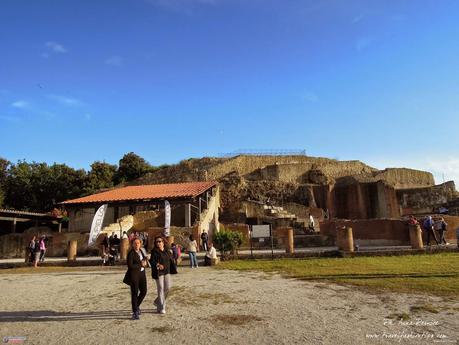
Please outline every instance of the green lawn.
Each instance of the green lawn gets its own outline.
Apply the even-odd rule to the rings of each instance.
[[[433,295],[459,297],[459,253],[442,253],[431,255],[418,255],[378,257],[332,258],[298,259],[258,260],[240,260],[224,262],[217,268],[239,270],[255,270],[267,272],[276,272],[288,277],[309,280],[343,283],[369,288],[374,291],[388,290],[415,293],[427,293]]]

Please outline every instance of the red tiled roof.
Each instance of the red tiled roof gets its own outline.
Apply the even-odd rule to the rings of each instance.
[[[100,203],[103,202],[111,202],[133,200],[150,200],[157,199],[178,198],[195,197],[209,189],[218,183],[210,180],[209,182],[197,182],[183,183],[167,184],[149,185],[129,186],[91,195],[76,199],[64,201],[60,204]]]

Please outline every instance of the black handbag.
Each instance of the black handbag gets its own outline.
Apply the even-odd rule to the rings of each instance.
[[[131,284],[131,278],[130,273],[131,272],[127,271],[123,279],[123,283],[125,283],[125,284],[130,286]]]
[[[170,274],[176,274],[178,273],[177,268],[177,266],[173,259],[170,259]]]

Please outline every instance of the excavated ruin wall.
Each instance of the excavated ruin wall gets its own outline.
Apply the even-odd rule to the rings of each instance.
[[[410,189],[397,190],[397,197],[402,209],[402,213],[405,215],[410,214],[417,214],[430,213],[434,211],[434,209],[451,201],[457,196],[455,185],[453,181],[450,181],[443,184],[431,187]]]
[[[375,177],[383,180],[397,189],[407,188],[428,187],[434,186],[435,183],[433,175],[429,172],[421,171],[412,169],[402,168],[388,168],[376,174]]]

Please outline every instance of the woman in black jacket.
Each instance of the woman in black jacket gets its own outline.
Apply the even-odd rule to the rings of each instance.
[[[132,242],[132,247],[127,256],[127,262],[128,270],[126,273],[124,282],[130,285],[131,291],[131,301],[133,314],[131,319],[136,320],[139,320],[140,311],[139,307],[147,293],[147,285],[145,271],[145,267],[147,267],[147,261],[148,259],[141,247],[141,242],[139,238],[135,238]]]
[[[152,269],[152,276],[156,283],[158,296],[154,302],[157,307],[157,311],[161,314],[165,314],[165,301],[168,293],[171,286],[170,273],[170,268],[171,256],[169,252],[165,247],[165,241],[161,236],[157,236],[154,241],[154,247],[151,253],[151,257],[150,261]]]

